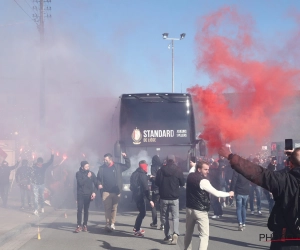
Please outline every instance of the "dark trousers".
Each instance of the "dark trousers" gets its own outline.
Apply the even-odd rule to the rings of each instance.
[[[223,212],[222,207],[219,201],[219,198],[212,195],[211,196],[211,202],[214,213],[214,215],[221,216],[223,215]]]
[[[77,225],[80,226],[82,221],[82,210],[84,210],[84,216],[83,225],[85,225],[86,226],[88,221],[89,207],[91,200],[91,195],[77,195]]]
[[[25,197],[27,198],[28,206],[32,205],[31,204],[31,192],[30,190],[25,188],[26,187],[20,187],[21,199],[21,203],[23,208],[25,204]]]
[[[154,193],[153,191],[152,196],[152,200],[154,204],[154,206],[151,210],[152,214],[152,223],[156,225],[157,223],[157,210],[156,208],[159,204],[160,197],[159,193]]]
[[[136,231],[139,231],[143,220],[146,214],[146,206],[145,199],[140,199],[136,201],[137,208],[139,212],[139,213],[136,219],[134,229],[135,227]]]
[[[261,198],[260,187],[255,185],[251,185],[250,190],[249,196],[250,210],[253,211],[254,211],[254,192],[256,196],[257,206],[257,211],[260,211],[261,209]]]
[[[9,184],[1,184],[0,187],[0,194],[3,204],[4,208],[5,207],[7,206],[8,194],[9,188]]]

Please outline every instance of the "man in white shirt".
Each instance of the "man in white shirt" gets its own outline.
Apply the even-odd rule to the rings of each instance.
[[[194,229],[195,224],[198,223],[200,241],[199,246],[199,250],[206,250],[208,246],[209,232],[209,225],[208,212],[210,208],[210,202],[209,193],[217,197],[223,197],[234,196],[234,192],[224,192],[216,190],[210,183],[207,178],[209,171],[209,163],[201,161],[196,163],[195,172],[189,174],[187,178],[186,189],[186,232],[184,240],[184,250],[192,250],[192,237]]]

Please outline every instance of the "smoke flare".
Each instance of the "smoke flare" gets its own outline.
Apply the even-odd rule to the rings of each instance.
[[[233,8],[226,7],[202,19],[195,39],[197,47],[197,57],[196,62],[197,70],[206,72],[213,81],[207,88],[193,86],[187,90],[193,95],[194,101],[202,114],[202,120],[203,130],[200,137],[207,141],[209,152],[215,152],[224,143],[250,138],[256,142],[260,142],[271,133],[274,126],[271,121],[272,117],[281,110],[291,98],[296,95],[295,84],[299,77],[300,70],[290,65],[287,61],[263,60],[263,53],[254,38],[251,18],[242,16]],[[224,95],[224,92],[234,93]]]

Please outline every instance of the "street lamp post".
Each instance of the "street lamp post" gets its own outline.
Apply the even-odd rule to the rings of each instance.
[[[168,38],[168,33],[163,33],[162,36],[163,34],[163,39],[167,40],[171,40],[172,54],[172,93],[174,93],[174,40],[180,40],[184,39],[186,34],[184,33],[180,34],[180,38]]]

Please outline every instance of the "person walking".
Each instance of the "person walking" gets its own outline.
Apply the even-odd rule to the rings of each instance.
[[[136,203],[137,208],[139,212],[137,216],[133,230],[134,232],[134,236],[139,237],[143,237],[145,232],[145,230],[141,229],[141,225],[144,218],[146,214],[146,199],[149,201],[152,208],[154,207],[154,203],[151,199],[148,184],[148,176],[147,178],[148,165],[145,160],[143,160],[139,162],[139,166],[132,175],[131,180],[135,183],[134,187],[130,187],[133,189],[133,198]],[[132,181],[131,182],[132,185]]]
[[[125,164],[119,163],[115,163],[111,154],[104,154],[104,163],[101,167],[100,165],[97,177],[99,184],[99,188],[101,193],[105,211],[105,216],[106,224],[105,229],[108,231],[115,231],[115,225],[117,209],[118,204],[123,184],[122,183],[122,172],[128,170],[130,167],[130,160],[125,153],[121,153],[125,161]]]
[[[45,180],[45,176],[47,168],[53,163],[54,157],[54,151],[52,151],[50,160],[47,162],[45,164],[42,157],[37,158],[37,162],[36,163],[32,168],[32,170],[30,176],[30,183],[29,188],[33,187],[34,199],[34,214],[37,215],[39,214],[39,208],[41,209],[41,213],[44,213],[44,198]]]
[[[160,198],[161,222],[164,226],[164,230],[165,236],[164,241],[169,242],[167,243],[176,246],[179,234],[179,203],[180,187],[184,186],[184,180],[183,173],[180,169],[176,164],[174,155],[168,155],[166,165],[163,166],[158,170],[155,182],[159,188]],[[172,216],[172,223],[169,223],[169,212]]]
[[[160,199],[159,190],[158,186],[155,184],[156,174],[157,176],[157,171],[161,168],[162,164],[158,155],[154,155],[152,159],[151,172],[150,180],[151,182],[152,200],[154,204],[155,205],[151,208],[152,216],[152,222],[150,225],[150,227],[155,228],[157,228],[157,207],[159,204]],[[161,223],[160,228],[162,230],[163,230],[163,226]]]
[[[210,201],[209,194],[213,195],[217,197],[226,197],[235,195],[233,192],[225,192],[216,190],[210,183],[208,179],[207,179],[209,171],[209,162],[201,161],[196,163],[196,169],[194,173],[190,173],[187,178],[186,189],[186,233],[184,239],[184,250],[192,250],[192,239],[194,228],[197,222],[198,226],[200,240],[199,245],[199,250],[207,250],[209,237],[209,223],[208,212],[210,208]]]
[[[7,207],[8,193],[9,193],[10,183],[9,178],[11,171],[17,168],[19,164],[19,160],[14,166],[8,166],[8,162],[4,160],[0,166],[0,194],[2,201],[4,209],[5,208]]]
[[[221,189],[220,176],[220,170],[218,166],[218,164],[216,161],[211,164],[208,177],[211,184],[215,189],[219,190]],[[223,216],[223,210],[220,201],[219,197],[213,196],[213,195],[209,198],[211,199],[211,203],[214,213],[214,215],[210,218],[214,219],[217,219]]]
[[[254,197],[256,196],[257,214],[259,215],[263,214],[261,212],[261,191],[260,187],[254,184],[255,183],[250,183],[250,188],[249,199],[251,214],[253,215],[255,214],[254,209]],[[259,164],[259,160],[258,158],[254,158],[252,161],[253,163],[258,164]]]
[[[82,161],[80,165],[79,171],[76,173],[77,191],[77,226],[75,230],[76,234],[82,231],[87,233],[87,226],[89,211],[90,202],[95,199],[96,195],[96,190],[98,186],[98,182],[96,177],[94,173],[90,171],[89,167],[89,163],[86,161]],[[82,222],[82,210],[84,210],[84,215],[83,224],[81,224]]]
[[[29,208],[31,208],[31,197],[32,193],[30,189],[30,179],[31,167],[29,167],[28,162],[28,160],[24,159],[23,159],[21,163],[21,167],[18,168],[16,172],[16,177],[15,175],[16,182],[19,186],[20,187],[21,201],[21,209],[24,209],[25,205],[25,198],[27,199],[27,203]]]
[[[272,230],[272,238],[270,246],[270,250],[296,250],[300,249],[299,240],[300,236],[299,229],[299,223],[300,219],[298,214],[293,212],[299,211],[299,199],[300,169],[300,148],[296,148],[292,151],[287,151],[290,155],[290,171],[273,171],[266,169],[239,156],[231,152],[229,148],[224,146],[219,149],[219,154],[227,158],[231,162],[231,167],[252,182],[271,192],[274,197],[275,203],[268,220],[268,227],[271,232]]]
[[[225,192],[229,192],[232,174],[233,174],[232,169],[230,168],[228,160],[221,156],[220,156],[218,161],[220,174],[219,176],[220,180],[220,189],[218,189]],[[220,201],[223,208],[224,206],[224,209],[227,205],[231,205],[232,200],[227,197],[225,198],[221,198],[222,201]]]
[[[235,195],[236,201],[236,211],[238,223],[238,229],[239,231],[243,231],[245,229],[246,225],[246,206],[249,195],[250,189],[249,182],[245,177],[238,173],[238,172],[234,171],[233,174],[231,183],[230,187],[230,191],[233,191]]]

